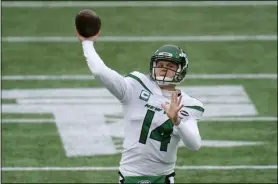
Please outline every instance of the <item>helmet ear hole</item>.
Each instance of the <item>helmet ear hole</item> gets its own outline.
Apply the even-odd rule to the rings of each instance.
[[[177,75],[177,80],[180,81],[184,78],[180,75]]]

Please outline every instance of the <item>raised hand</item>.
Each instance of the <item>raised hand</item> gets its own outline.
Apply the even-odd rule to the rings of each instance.
[[[94,41],[99,37],[100,33],[100,30],[96,35],[89,37],[84,37],[79,34],[76,28],[75,27],[75,32],[77,36],[80,41],[89,40]]]
[[[178,125],[180,123],[178,117],[178,112],[182,109],[183,105],[181,105],[182,96],[178,97],[177,93],[172,93],[171,100],[171,101],[170,105],[166,106],[165,104],[161,104],[162,107],[171,121],[176,125]]]

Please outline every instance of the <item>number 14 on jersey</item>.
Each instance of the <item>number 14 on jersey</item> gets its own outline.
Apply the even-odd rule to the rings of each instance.
[[[169,119],[164,122],[164,123],[153,130],[152,131],[150,135],[150,138],[155,140],[161,142],[160,151],[167,151],[168,144],[169,144],[171,139],[171,135],[173,131],[173,128],[174,124],[172,123],[170,119]],[[139,140],[140,143],[145,144],[147,140],[150,127],[154,116],[155,112],[151,110],[147,110],[146,116],[145,116],[142,127]]]

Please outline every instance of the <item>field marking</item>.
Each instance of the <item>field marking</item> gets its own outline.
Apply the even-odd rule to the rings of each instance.
[[[2,2],[2,7],[5,8],[56,8],[61,7],[59,8],[72,7],[109,7],[202,7],[221,6],[219,7],[226,6],[273,6],[277,5],[277,1],[237,1],[233,2],[227,1],[204,1],[200,2],[190,1],[183,2],[179,1],[164,2],[152,1],[120,1],[116,2],[112,1],[100,2],[86,2],[82,1],[78,2],[70,1],[64,2],[66,1],[59,1],[55,2],[49,1],[40,1],[36,2],[28,1],[20,1],[6,2]]]
[[[261,121],[265,121],[263,122],[270,121],[277,121],[277,117],[267,116],[264,117],[264,116],[259,117],[255,116],[256,117],[227,117],[209,118],[203,118],[205,119],[199,121],[207,122],[205,121],[214,122],[233,122],[231,121],[238,122],[246,122]],[[55,119],[53,118],[2,118],[1,123],[55,123]]]
[[[120,168],[118,167],[112,166],[114,167],[2,167],[1,170],[4,171],[116,171]],[[204,165],[202,166],[177,166],[174,168],[181,170],[229,170],[248,169],[273,169],[277,169],[277,165],[243,165],[223,166],[216,166],[208,165]]]
[[[37,123],[35,124],[40,123],[55,123],[55,119],[53,118],[2,118],[1,121],[1,123]]]
[[[3,77],[2,75],[2,80],[75,80],[90,80],[94,79],[94,76],[90,75],[4,75]],[[188,74],[185,79],[277,79],[277,74]]]
[[[67,157],[87,156],[102,155],[107,155],[116,154],[117,152],[109,132],[109,128],[105,122],[105,118],[102,114],[94,113],[94,110],[84,107],[85,108],[80,107],[74,108],[76,107],[68,108],[67,107],[59,110],[54,111],[54,116],[59,135],[62,141],[64,150]]]
[[[248,35],[201,35],[199,36],[104,36],[100,37],[97,41],[104,42],[154,42],[173,41],[182,42],[180,41],[203,42],[210,42],[233,41],[277,41],[277,35],[252,35],[254,36]],[[42,42],[51,43],[55,43],[60,42],[58,43],[78,42],[77,37],[63,36],[7,36],[2,38],[2,42],[17,43],[44,43]]]
[[[250,146],[266,144],[264,142],[244,141],[238,141],[220,140],[202,140],[201,147],[218,148],[229,148],[233,147]],[[124,151],[123,148],[123,143],[116,143],[113,141],[115,143],[117,150],[118,153],[122,153]],[[178,145],[178,147],[183,147],[185,146],[183,142],[181,140]]]
[[[112,140],[113,137],[124,137],[124,123],[124,119],[117,119],[112,123],[108,123],[105,114],[115,115],[119,116],[122,112],[122,108],[120,108],[120,102],[116,103],[107,103],[107,100],[101,100],[96,104],[78,103],[85,98],[96,97],[103,99],[107,96],[113,98],[112,94],[104,88],[59,88],[55,89],[51,88],[46,88],[42,89],[22,89],[2,90],[2,99],[16,99],[16,103],[3,104],[1,113],[54,113],[55,121],[67,155],[69,157],[75,156],[112,154],[116,154],[119,150],[115,146]],[[215,99],[210,103],[204,105],[208,108],[204,114],[204,118],[211,117],[222,117],[253,116],[257,115],[257,110],[248,96],[242,85],[214,85],[212,86],[194,86],[180,87],[181,91],[186,90],[189,95],[193,94],[204,99]],[[241,97],[245,99],[244,104],[240,101],[237,103],[225,102],[225,98],[229,98]],[[147,102],[158,106],[159,104],[155,101],[151,101]],[[211,141],[209,145],[219,146],[219,144],[215,144]],[[221,97],[220,102],[216,97]],[[163,118],[168,119],[165,114]],[[64,104],[69,101],[71,104]],[[95,130],[97,134],[92,134]],[[232,145],[226,143],[223,145]],[[190,109],[186,110],[190,113]],[[83,127],[87,127],[85,131]]]
[[[255,117],[257,116],[253,117],[224,117],[212,118],[208,118],[200,121],[206,121],[223,122],[228,122],[232,121],[237,122],[245,122],[262,121],[277,121],[277,117],[268,116],[262,117],[264,116],[258,117],[259,116]]]
[[[103,115],[106,114],[120,115],[122,112],[122,108],[120,108],[120,102],[114,103],[116,101],[110,102],[102,99],[111,98],[116,99],[107,89],[103,88],[42,88],[38,89],[14,89],[2,90],[2,99],[15,99],[17,103],[9,103],[5,102],[2,107],[2,113],[52,113],[57,111],[61,111],[61,108],[80,108],[97,109],[97,112]],[[207,103],[205,105],[207,109],[204,114],[204,117],[222,117],[257,116],[257,112],[256,108],[247,94],[242,85],[212,85],[206,86],[179,86],[179,90],[186,91],[188,95],[193,95],[197,98],[208,99],[212,99],[216,100],[215,96],[221,96],[223,100],[226,98],[242,97],[246,99],[246,102],[242,103],[241,102],[235,103],[224,101],[220,102],[218,101]],[[74,103],[67,104],[61,103],[33,103],[34,98],[50,99],[57,100],[71,100],[71,98],[92,98],[92,97],[100,99],[97,104],[93,103],[92,104],[84,103],[86,104]],[[22,99],[29,100],[28,104],[25,103]],[[155,102],[151,102],[155,105],[160,105]],[[122,124],[121,120],[116,122]]]
[[[104,95],[102,99],[101,97],[103,96],[95,97],[81,97],[83,98],[78,97],[74,97],[68,98],[69,97],[63,98],[53,98],[49,97],[45,98],[36,97],[28,98],[20,98],[15,101],[20,104],[102,104],[107,103],[107,104],[111,103],[120,104],[118,100],[118,99],[111,97],[107,97]],[[241,103],[250,104],[250,99],[243,96],[235,95],[228,98],[225,96],[212,95],[208,98],[209,97],[198,97],[198,100],[205,104],[215,103],[219,103],[219,105],[225,103],[233,103],[237,104]]]

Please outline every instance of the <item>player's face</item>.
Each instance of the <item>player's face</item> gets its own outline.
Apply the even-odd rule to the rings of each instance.
[[[172,63],[172,62],[162,60],[158,60],[160,61],[157,61],[155,71],[156,76],[161,76],[166,77],[173,78],[178,68],[177,64]],[[166,76],[165,75],[166,73]]]

